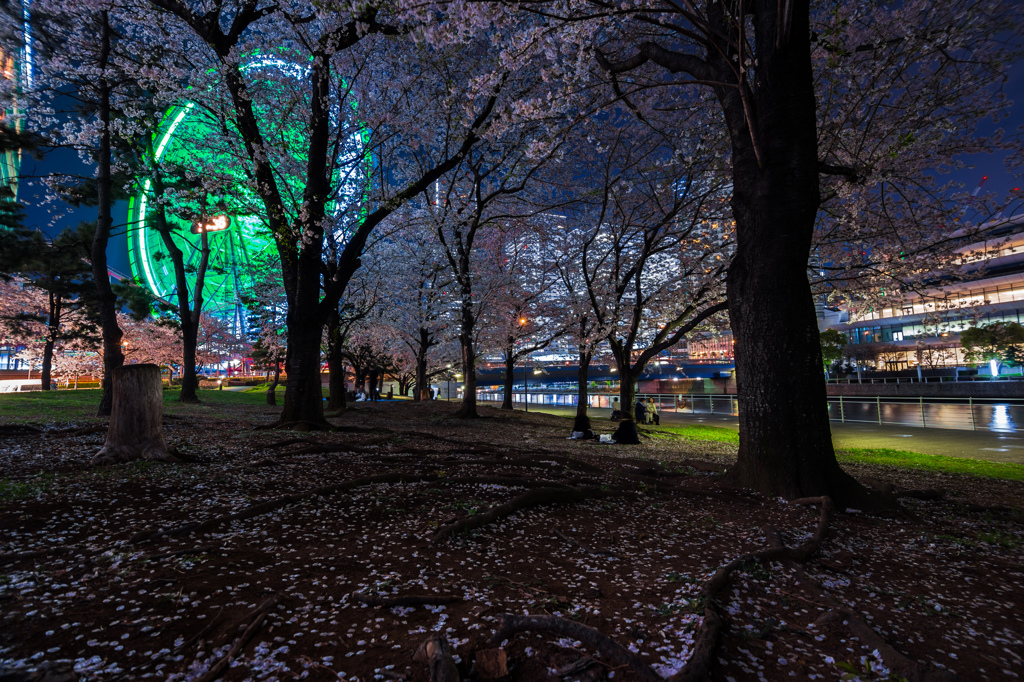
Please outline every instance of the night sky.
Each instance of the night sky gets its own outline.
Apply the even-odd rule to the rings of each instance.
[[[53,235],[82,221],[96,220],[95,208],[74,209],[58,203],[47,204],[43,201],[44,191],[36,178],[54,172],[84,174],[92,172],[79,159],[76,153],[66,150],[54,150],[39,159],[24,157],[22,165],[23,178],[19,192],[19,199],[25,204],[27,225],[37,227],[49,235]],[[1002,197],[1013,188],[1024,185],[1024,177],[1015,177],[1006,169],[1002,155],[970,155],[963,158],[969,167],[951,176],[969,191],[973,190],[984,176],[989,176],[983,190]],[[130,274],[125,233],[125,223],[127,216],[127,201],[115,205],[114,216],[115,234],[111,240],[108,256],[110,268],[121,273]],[[1011,69],[1006,91],[1014,103],[1011,116],[1000,124],[1008,132],[1024,126],[1024,61]],[[995,129],[995,124],[989,123],[988,130]],[[1018,168],[1017,173],[1024,172]]]

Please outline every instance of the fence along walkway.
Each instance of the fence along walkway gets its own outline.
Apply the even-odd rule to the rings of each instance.
[[[972,398],[923,398],[830,396],[827,400],[830,420],[838,422],[1000,432],[1010,433],[1024,430],[1024,399]],[[653,398],[660,413],[709,414],[738,417],[739,403],[736,395],[684,394],[638,394],[637,399]],[[575,407],[577,403],[576,393],[532,392],[528,393],[529,405]],[[589,408],[611,408],[612,401],[618,396],[612,394],[596,394],[588,396]],[[501,402],[501,392],[479,391],[477,400]],[[521,390],[513,394],[514,402],[522,404],[526,396]]]

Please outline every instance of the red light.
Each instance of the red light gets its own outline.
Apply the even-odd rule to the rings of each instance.
[[[987,175],[985,176],[983,176],[982,181],[987,181],[988,177]]]

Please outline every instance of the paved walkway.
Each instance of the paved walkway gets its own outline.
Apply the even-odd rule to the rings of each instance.
[[[926,454],[942,455],[1000,462],[1024,463],[1024,434],[1004,434],[988,431],[973,431],[886,425],[838,423],[832,422],[833,443],[838,447],[899,449]],[[738,424],[735,417],[723,415],[677,413],[661,412],[661,424],[668,425],[704,424],[737,430]],[[531,405],[529,410],[571,417],[575,415],[575,408]],[[611,410],[591,408],[588,413],[594,419],[608,419]],[[521,409],[520,403],[515,409]]]

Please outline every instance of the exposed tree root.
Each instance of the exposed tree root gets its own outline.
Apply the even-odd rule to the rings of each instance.
[[[796,548],[787,548],[775,534],[770,532],[770,548],[760,552],[744,555],[719,568],[703,588],[698,598],[704,604],[704,619],[696,635],[692,654],[682,669],[670,678],[669,682],[696,682],[709,679],[713,657],[724,622],[717,603],[719,595],[727,586],[733,572],[747,563],[785,559],[802,562],[812,555],[820,546],[826,532],[829,520],[833,512],[833,505],[829,497],[795,499],[792,504],[820,504],[821,508],[817,527],[813,536]]]
[[[563,540],[580,549],[587,553],[594,555],[600,555],[612,557],[616,556],[611,550],[601,550],[595,549],[583,544],[562,532],[556,527],[553,530],[556,535]]]
[[[211,518],[204,521],[185,524],[162,530],[135,533],[128,542],[135,544],[187,533],[200,533],[233,521],[243,520],[266,514],[286,506],[300,502],[314,497],[330,495],[364,486],[391,483],[407,483],[431,480],[436,480],[436,475],[418,475],[403,473],[388,473],[379,475],[363,477],[320,487],[301,493],[292,494],[251,505],[239,511]]]
[[[353,599],[369,606],[378,607],[419,606],[434,605],[445,605],[465,600],[459,595],[449,595],[413,594],[400,596],[388,597],[358,593],[352,593]]]
[[[280,421],[269,424],[261,425],[255,427],[256,430],[284,430],[307,431],[331,431],[336,428],[325,420],[321,422],[302,421],[280,422]]]
[[[597,498],[603,498],[624,493],[596,487],[587,487],[583,488],[539,488],[531,490],[505,503],[493,507],[484,513],[464,518],[441,527],[434,535],[431,543],[436,545],[463,531],[473,530],[527,508],[549,504],[574,503]]]
[[[70,551],[71,548],[67,546],[60,546],[51,548],[21,552],[17,552],[4,554],[0,554],[0,565],[11,563],[15,563],[19,561]]]
[[[0,437],[13,436],[36,435],[40,435],[44,433],[43,429],[27,424],[5,424],[0,426]]]
[[[553,616],[523,616],[508,614],[501,614],[502,626],[489,640],[489,644],[496,644],[520,632],[549,632],[579,640],[597,652],[614,666],[625,666],[632,670],[642,682],[663,682],[662,678],[638,656],[595,629],[573,621]]]
[[[435,633],[422,643],[414,655],[414,661],[428,665],[431,682],[460,682],[460,677],[453,658],[451,648],[446,638]]]
[[[255,617],[242,634],[235,642],[225,656],[218,661],[203,675],[197,678],[197,682],[211,682],[219,677],[238,654],[256,633],[266,618],[270,610],[278,601],[276,594],[259,606],[254,613]]]
[[[512,476],[483,476],[479,477],[465,476],[445,477],[432,484],[432,487],[438,487],[447,484],[487,484],[514,487],[534,488],[538,487],[569,488],[568,484],[551,480]]]
[[[265,449],[272,449],[284,447],[291,445],[297,444],[312,445],[317,446],[321,443],[304,438],[291,438],[285,439],[261,446]]]

